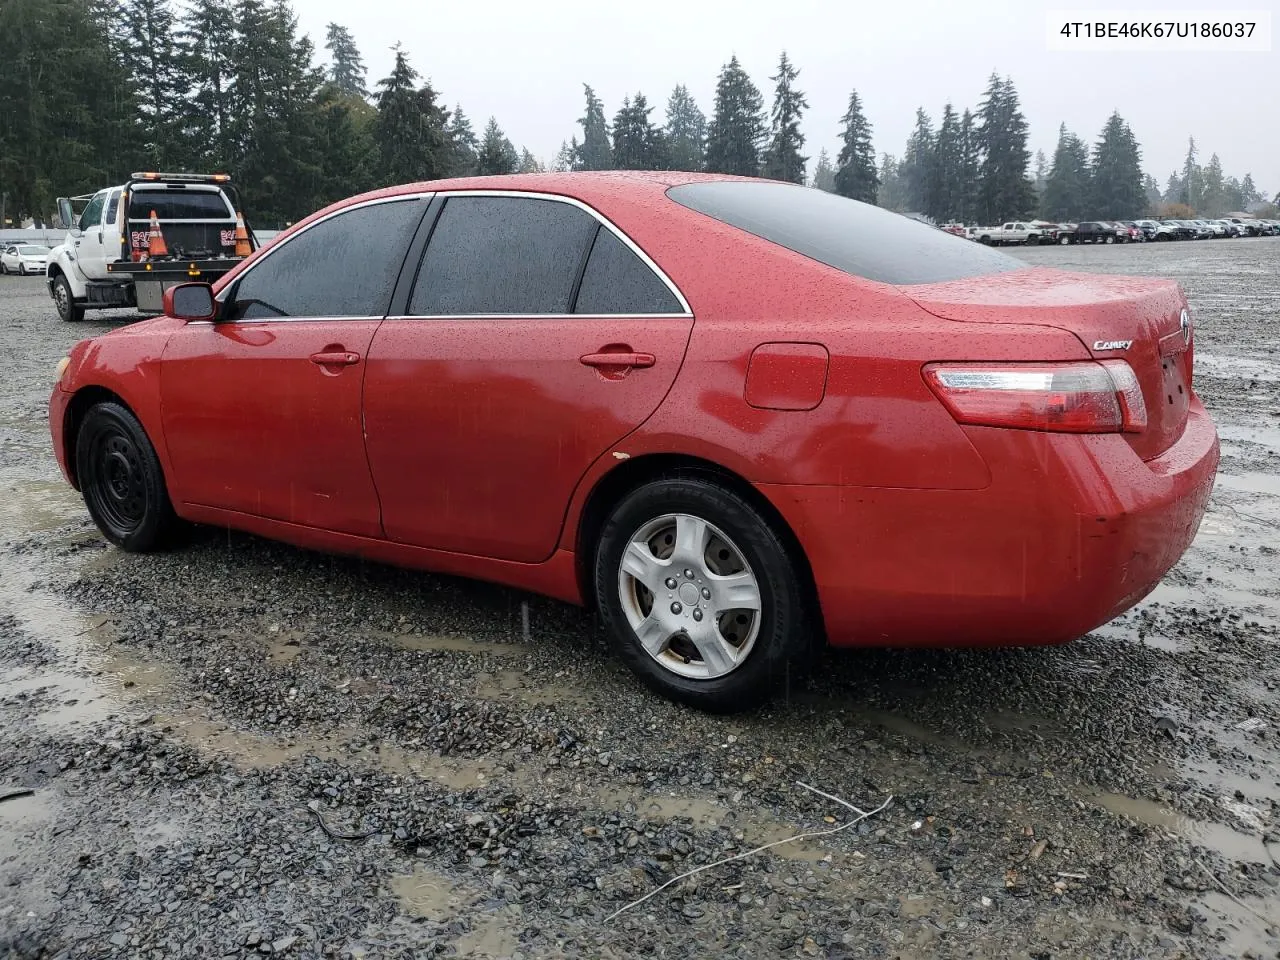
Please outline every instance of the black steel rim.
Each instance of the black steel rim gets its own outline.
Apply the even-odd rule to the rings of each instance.
[[[132,533],[141,525],[146,511],[146,491],[143,466],[136,444],[121,429],[108,429],[98,434],[93,443],[89,459],[90,476],[86,488],[104,522],[121,535]]]

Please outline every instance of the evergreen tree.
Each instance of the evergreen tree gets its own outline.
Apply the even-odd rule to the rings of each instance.
[[[575,138],[570,142],[562,141],[562,145],[554,160],[551,168],[553,172],[564,172],[572,170],[575,156],[577,152],[578,146]]]
[[[908,212],[923,212],[929,204],[929,191],[934,178],[933,170],[934,137],[930,118],[922,108],[917,108],[915,127],[907,143],[900,172],[904,182],[905,200]]]
[[[235,96],[229,127],[234,154],[232,161],[244,204],[256,212],[257,223],[282,223],[295,220],[314,210],[323,185],[316,139],[316,118],[314,102],[323,80],[322,72],[313,66],[313,48],[306,36],[298,37],[296,17],[286,0],[237,0],[234,8],[235,30],[232,65]]]
[[[1048,168],[1048,161],[1043,150],[1037,150],[1034,159],[1034,165],[1033,182],[1038,199],[1043,196],[1046,183]]]
[[[1202,200],[1203,184],[1201,168],[1197,161],[1198,151],[1194,138],[1191,136],[1183,166],[1177,202],[1187,205],[1195,211],[1199,210]]]
[[[233,64],[237,48],[236,25],[232,9],[222,0],[194,0],[183,20],[183,27],[178,33],[184,61],[184,70],[191,84],[191,92],[184,104],[184,126],[192,141],[195,154],[194,165],[199,169],[225,170],[231,167],[237,158],[234,136],[237,96]]]
[[[703,168],[706,145],[707,127],[706,118],[684,85],[676,85],[667,103],[665,133],[670,169],[686,171],[697,171]]]
[[[664,135],[648,118],[652,110],[642,93],[638,93],[632,98],[625,98],[613,121],[613,165],[615,169],[656,170],[666,168],[667,150]]]
[[[474,175],[477,160],[478,140],[469,120],[459,104],[455,106],[446,129],[446,140],[451,158],[447,168],[447,175],[457,177]]]
[[[1062,123],[1059,133],[1059,138],[1050,170],[1046,178],[1045,192],[1041,200],[1041,215],[1050,221],[1065,222],[1074,222],[1091,215],[1086,208],[1090,192],[1088,147],[1080,138],[1072,133]]]
[[[583,127],[584,137],[582,143],[578,145],[575,155],[574,170],[606,170],[612,168],[612,151],[609,132],[604,112],[603,104],[589,85],[584,84],[586,103],[585,115],[577,121]]]
[[[961,199],[958,219],[965,224],[975,224],[978,218],[980,181],[981,152],[979,138],[970,109],[965,109],[961,117],[959,133],[960,151],[960,171]]]
[[[836,192],[835,169],[830,160],[827,149],[821,148],[815,169],[812,186],[826,192]]]
[[[1251,174],[1247,172],[1241,184],[1242,201],[1241,208],[1261,200],[1262,196],[1256,187]]]
[[[191,165],[193,158],[184,136],[184,107],[191,83],[184,71],[176,36],[176,20],[172,0],[127,0],[121,10],[124,27],[122,42],[124,58],[132,73],[132,87],[138,93],[137,142],[144,165],[156,170],[180,170]]]
[[[777,74],[770,78],[775,82],[775,95],[771,116],[772,122],[770,142],[764,158],[763,176],[803,184],[808,157],[800,154],[806,140],[799,128],[801,118],[808,105],[803,93],[794,87],[799,72],[790,62],[784,50],[780,57]]]
[[[930,169],[929,187],[926,198],[925,212],[938,223],[956,221],[963,213],[965,188],[963,180],[963,156],[960,135],[960,120],[949,102],[945,107],[936,138]]]
[[[1118,113],[1114,112],[1108,120],[1095,146],[1090,174],[1091,187],[1090,194],[1092,215],[1111,220],[1128,220],[1141,216],[1146,206],[1139,146],[1131,130]]]
[[[722,69],[718,78],[714,113],[708,129],[705,164],[707,171],[758,177],[760,170],[760,147],[766,135],[762,96],[734,55]]]
[[[1205,216],[1217,218],[1231,210],[1227,205],[1226,186],[1219,156],[1214,152],[1203,172],[1203,183],[1202,204],[1200,210]]]
[[[877,204],[886,209],[904,213],[907,208],[906,191],[901,162],[888,153],[883,153],[879,173],[880,186],[877,195]]]
[[[837,157],[837,163],[833,178],[833,190],[842,196],[868,203],[877,203],[883,176],[877,174],[874,149],[871,137],[871,127],[864,114],[857,92],[853,90],[850,95],[846,112],[843,117],[842,144]],[[886,163],[890,159],[886,153]]]
[[[1030,157],[1027,146],[1028,125],[1020,109],[1018,97],[1011,80],[1002,80],[993,72],[978,112],[979,122],[977,132],[981,155],[978,216],[983,222],[990,224],[1028,216],[1036,207],[1034,188],[1027,175]]]
[[[409,63],[404,51],[397,47],[392,73],[378,83],[379,91],[377,95],[378,119],[373,132],[379,156],[379,175],[383,183],[403,183],[435,179],[449,173],[458,161],[457,146],[449,139],[448,112],[438,106],[436,93],[429,83],[418,89],[414,85],[419,76]]]
[[[482,137],[477,159],[477,174],[482,175],[502,175],[516,172],[520,165],[520,158],[513,144],[506,137],[494,118],[490,117]]]
[[[1149,174],[1144,175],[1144,190],[1147,201],[1147,214],[1152,215],[1161,202],[1162,197],[1159,185],[1155,178]]]
[[[1182,190],[1182,180],[1179,176],[1177,171],[1172,171],[1168,179],[1163,199],[1164,203],[1178,203]]]
[[[328,69],[328,80],[342,92],[351,95],[363,97],[369,96],[366,87],[367,72],[362,58],[348,29],[331,21],[327,26],[327,37],[325,48],[330,52],[331,63]]]
[[[323,161],[319,188],[315,202],[318,208],[350,195],[372,189],[376,182],[375,175],[377,155],[372,134],[378,113],[363,97],[346,92],[333,83],[326,83],[321,90],[316,103],[316,144]]]
[[[522,150],[517,172],[522,173],[541,173],[545,170],[542,165],[531,152],[527,147]]]
[[[1227,178],[1224,184],[1224,205],[1226,212],[1243,211],[1246,205],[1241,182],[1233,176]]]

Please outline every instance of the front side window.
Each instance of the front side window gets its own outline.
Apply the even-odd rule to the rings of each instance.
[[[926,284],[999,273],[1026,268],[1022,261],[893,212],[812,188],[766,181],[708,181],[674,186],[666,192],[671,200],[736,228],[857,277],[895,285]]]
[[[107,193],[104,191],[94,196],[80,216],[79,228],[82,232],[96,226],[100,225]]]
[[[270,251],[235,284],[227,319],[267,319],[283,317],[384,317],[409,244],[424,212],[425,200],[411,199],[369,205],[342,212],[311,227]]]
[[[560,201],[521,197],[453,196],[446,201],[427,246],[409,304],[409,313],[418,316],[567,314],[586,250],[598,222],[581,208]]]
[[[648,265],[608,228],[600,227],[586,265],[575,306],[574,313],[600,315],[623,314],[666,314],[683,312],[683,307],[665,283],[650,269]]]

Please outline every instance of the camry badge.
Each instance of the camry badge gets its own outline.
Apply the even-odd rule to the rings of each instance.
[[[1184,345],[1189,345],[1191,338],[1191,324],[1189,314],[1186,308],[1182,308],[1180,316],[1180,329]]]
[[[1093,350],[1098,351],[1127,350],[1132,344],[1133,340],[1098,340],[1093,343]]]

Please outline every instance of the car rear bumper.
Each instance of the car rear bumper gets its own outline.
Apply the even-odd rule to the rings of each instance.
[[[1082,436],[970,427],[966,432],[992,468],[993,483],[983,490],[922,490],[825,486],[759,485],[799,537],[813,571],[829,641],[836,646],[982,646],[1051,644],[1072,640],[1117,616],[1146,596],[1192,543],[1212,490],[1219,454],[1215,427],[1198,399],[1193,399],[1186,428],[1179,441],[1154,460],[1141,461],[1121,435]]]

